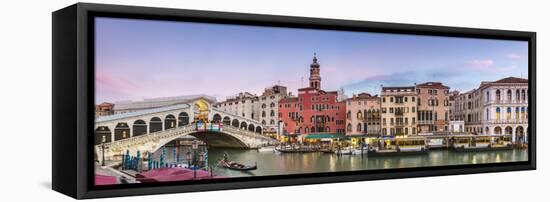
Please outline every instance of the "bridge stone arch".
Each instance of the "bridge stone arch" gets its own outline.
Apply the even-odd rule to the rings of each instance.
[[[164,130],[174,128],[176,127],[176,119],[174,115],[170,114],[169,114],[165,116],[164,121]]]
[[[256,148],[268,144],[272,144],[276,142],[276,140],[271,138],[262,136],[257,133],[233,127],[223,127],[222,131],[201,131],[197,129],[195,125],[190,124],[185,126],[170,129],[119,140],[113,142],[105,143],[103,149],[100,144],[95,146],[96,155],[100,156],[104,153],[107,160],[111,160],[122,153],[128,150],[132,153],[139,151],[142,153],[153,152],[160,148],[171,141],[189,135],[193,136],[200,140],[205,142],[211,146],[216,147],[249,148]]]
[[[223,119],[222,123],[224,124],[222,125],[231,125],[231,118],[227,116],[226,115]]]
[[[95,145],[99,145],[98,144],[111,142],[112,139],[111,138],[112,134],[109,128],[110,127],[104,126],[99,126],[101,127],[97,127],[95,131]]]
[[[255,130],[255,126],[253,124],[249,124],[248,126],[248,130],[252,132],[256,131]]]
[[[130,136],[130,129],[127,123],[125,122],[118,122],[114,130],[115,132],[115,140],[119,140],[129,138]]]
[[[261,135],[262,131],[262,127],[260,126],[256,126],[255,132],[258,133],[260,133]]]
[[[163,124],[162,120],[158,117],[153,117],[150,119],[149,126],[149,132],[151,133],[164,130],[163,129]]]
[[[189,114],[186,112],[180,112],[178,115],[178,126],[184,126],[189,124]]]
[[[223,148],[233,148],[244,149],[249,148],[249,145],[238,138],[237,135],[225,132],[205,131],[198,131],[186,133],[159,141],[159,143],[149,152],[156,152],[170,142],[186,136],[192,136],[205,143],[210,147]]]
[[[132,134],[133,136],[137,136],[147,134],[147,124],[144,120],[140,119],[137,120],[133,122],[132,130]]]
[[[155,148],[160,147],[172,140],[187,135],[195,136],[211,145],[219,145],[231,143],[234,147],[245,148],[255,148],[270,143],[276,143],[274,139],[260,135],[263,130],[263,125],[259,121],[226,112],[211,106],[214,101],[208,100],[190,100],[188,103],[166,106],[104,116],[95,117],[95,132],[94,142],[97,144],[95,148],[98,157],[103,149],[99,144],[103,143],[105,150],[107,159],[119,155],[127,150],[133,153],[137,151],[146,152],[154,151]],[[216,116],[215,120],[219,120],[227,127],[221,127],[217,129],[212,128],[207,132],[197,129],[195,124],[190,124],[197,120],[214,120],[214,116]]]
[[[248,125],[245,121],[242,121],[239,128],[241,129],[245,129],[245,131]]]
[[[217,113],[216,112],[213,116],[212,121],[214,123],[220,123],[222,119],[221,115]]]
[[[230,124],[234,127],[239,128],[240,121],[236,119],[233,119],[232,124]]]

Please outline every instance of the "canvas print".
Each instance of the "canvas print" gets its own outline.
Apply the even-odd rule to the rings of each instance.
[[[95,124],[93,153],[96,186],[138,183],[154,183],[301,174],[497,163],[528,161],[529,125],[528,42],[523,41],[380,33],[172,21],[96,17],[94,21],[95,31]]]

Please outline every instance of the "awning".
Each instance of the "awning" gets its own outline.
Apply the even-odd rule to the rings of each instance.
[[[360,138],[375,137],[380,137],[380,135],[378,134],[348,134],[350,135],[346,135],[346,137],[356,138]]]
[[[321,134],[309,134],[305,136],[305,139],[345,139],[349,138],[342,134],[336,134],[325,133]]]

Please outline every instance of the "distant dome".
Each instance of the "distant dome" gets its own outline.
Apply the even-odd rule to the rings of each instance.
[[[310,67],[315,68],[319,68],[320,66],[317,62],[316,54],[314,54],[313,62],[310,66]]]

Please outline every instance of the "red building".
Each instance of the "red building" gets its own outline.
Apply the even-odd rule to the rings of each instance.
[[[298,97],[290,97],[279,100],[279,119],[283,125],[283,133],[288,134],[308,134],[329,133],[336,134],[334,133],[345,134],[345,120],[346,116],[345,101],[339,101],[340,93],[337,91],[323,91],[321,88],[320,66],[317,62],[317,59],[314,55],[313,62],[310,66],[310,70],[309,87],[298,89]]]

